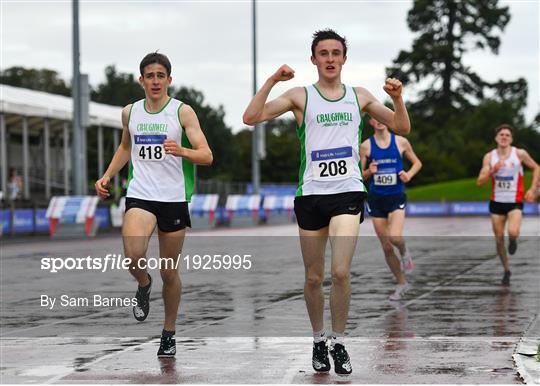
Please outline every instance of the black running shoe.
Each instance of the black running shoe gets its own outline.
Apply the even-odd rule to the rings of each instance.
[[[344,346],[340,344],[336,343],[333,348],[330,349],[330,354],[332,355],[334,362],[334,367],[336,374],[342,376],[346,376],[352,373],[352,368],[349,356]]]
[[[313,369],[317,372],[324,373],[330,371],[330,364],[328,356],[328,349],[326,340],[314,343],[313,347],[312,362]]]
[[[157,355],[159,357],[174,357],[176,353],[176,346],[175,337],[174,335],[170,335],[166,336],[162,335],[161,338],[160,346]]]
[[[150,282],[148,286],[142,288],[138,287],[135,297],[137,301],[137,305],[133,307],[133,314],[136,320],[140,322],[144,321],[147,317],[149,313],[150,303],[149,305],[151,291],[152,279],[150,275],[148,275]]]
[[[517,240],[512,238],[509,240],[508,251],[510,255],[514,255],[517,249]]]
[[[511,272],[509,271],[505,271],[502,281],[502,285],[508,286],[509,284],[510,286],[510,280]]]

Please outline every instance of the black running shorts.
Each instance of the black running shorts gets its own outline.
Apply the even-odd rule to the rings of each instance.
[[[383,218],[387,218],[390,213],[396,210],[405,210],[406,204],[406,194],[402,193],[395,195],[380,195],[372,193],[369,193],[368,198],[368,212],[371,217]]]
[[[152,201],[135,198],[126,197],[125,208],[126,213],[130,208],[139,208],[152,213],[156,217],[159,230],[166,232],[174,232],[191,226],[189,211],[187,202],[166,202]]]
[[[523,203],[502,203],[494,201],[490,201],[489,206],[489,212],[492,214],[502,215],[506,215],[511,211],[516,209],[523,210]]]
[[[356,215],[360,213],[360,223],[362,223],[364,218],[364,203],[366,196],[366,192],[347,192],[343,193],[324,195],[309,195],[296,197],[294,201],[294,209],[298,224],[301,229],[308,230],[318,230],[328,226],[332,217],[343,214],[347,214]]]

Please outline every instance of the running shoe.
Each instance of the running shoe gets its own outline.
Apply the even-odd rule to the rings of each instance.
[[[510,255],[514,255],[517,249],[517,240],[513,238],[512,238],[509,240],[508,251]]]
[[[413,262],[412,257],[409,252],[408,250],[407,250],[404,256],[401,257],[401,262],[402,272],[403,270],[406,274],[410,274],[413,271],[415,266]]]
[[[176,353],[176,346],[175,335],[162,335],[161,337],[160,346],[157,355],[159,357],[174,357]]]
[[[147,317],[149,313],[150,303],[149,305],[151,291],[152,279],[150,275],[148,275],[150,282],[146,287],[138,287],[135,297],[137,301],[137,305],[133,307],[133,313],[136,320],[140,322],[144,321]]]
[[[316,372],[325,373],[330,370],[330,364],[328,356],[328,351],[327,342],[328,341],[324,340],[313,344],[312,364],[313,368]]]
[[[502,281],[502,285],[509,286],[510,284],[510,280],[511,272],[509,271],[505,271],[504,274]]]
[[[401,285],[397,285],[395,290],[394,293],[389,296],[389,300],[396,301],[401,300],[409,289],[410,289],[410,285],[407,283]]]
[[[330,349],[330,353],[334,361],[334,368],[337,375],[343,376],[347,376],[352,373],[352,368],[349,356],[345,348],[342,344],[337,343]]]

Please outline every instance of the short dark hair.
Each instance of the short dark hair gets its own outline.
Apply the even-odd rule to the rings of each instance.
[[[315,48],[318,43],[323,40],[327,40],[331,39],[333,40],[337,40],[342,43],[343,49],[343,53],[345,57],[347,53],[347,43],[346,38],[341,36],[332,29],[326,29],[317,31],[313,34],[313,39],[311,47],[312,56],[315,56]]]
[[[512,126],[508,124],[504,123],[495,128],[495,135],[497,135],[501,130],[505,129],[509,130],[512,135],[514,130]]]
[[[144,76],[144,68],[149,65],[156,63],[164,66],[167,72],[167,76],[170,76],[171,72],[171,64],[168,58],[163,54],[159,53],[157,52],[150,53],[145,56],[140,63],[140,72],[141,76]]]

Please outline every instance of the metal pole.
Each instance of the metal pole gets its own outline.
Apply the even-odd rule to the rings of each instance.
[[[73,36],[73,75],[72,86],[73,108],[73,129],[72,154],[72,174],[74,195],[83,195],[83,153],[81,138],[81,107],[79,57],[79,24],[78,20],[79,16],[79,4],[78,0],[72,0]]]
[[[120,185],[119,178],[119,173],[115,173],[117,174],[113,177],[114,195],[115,200],[118,199],[119,191],[119,183]],[[118,150],[119,142],[119,130],[115,129],[114,128],[113,135],[113,149],[114,147],[113,153],[113,155],[117,148]]]
[[[7,183],[8,166],[7,163],[7,145],[5,116],[2,112],[0,115],[0,147],[1,181],[1,189],[3,193],[4,198],[8,198]]]
[[[103,127],[99,124],[97,131],[97,143],[98,165],[98,171],[97,169],[98,175],[98,179],[102,177],[103,176],[104,168],[104,159],[103,142]]]
[[[259,146],[259,125],[257,124],[253,127],[252,144],[252,179],[253,193],[258,194],[260,190],[260,175],[259,152],[258,150]],[[253,95],[257,94],[257,47],[256,24],[256,0],[252,0],[252,29],[253,51]]]
[[[44,118],[44,165],[45,171],[44,175],[45,179],[45,195],[48,200],[51,195],[51,173],[50,150],[50,123],[48,118]]]
[[[69,133],[68,122],[64,120],[63,127],[63,140],[64,162],[64,195],[69,195],[70,188],[69,171],[70,173],[69,140]]]
[[[28,119],[25,115],[22,119],[23,153],[23,199],[29,199],[30,195],[30,191],[29,168],[29,157],[28,124]]]

